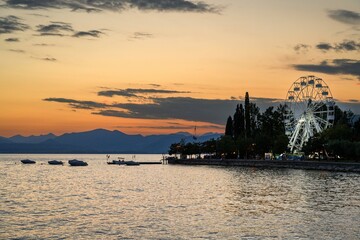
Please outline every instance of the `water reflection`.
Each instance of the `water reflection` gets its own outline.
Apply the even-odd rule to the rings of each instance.
[[[86,168],[74,168],[67,166],[54,166],[37,164],[28,166],[14,164],[16,155],[5,158],[0,155],[0,213],[2,217],[0,224],[0,238],[85,239],[240,239],[276,239],[280,238],[291,239],[359,239],[358,220],[360,216],[360,175],[356,174],[295,170],[275,170],[250,168],[200,167],[163,165],[132,167],[107,165],[103,155],[81,155],[76,158],[90,162]],[[45,162],[49,159],[67,160],[70,156],[58,155],[41,155],[39,162]],[[154,156],[149,157],[152,161]]]
[[[360,188],[358,183],[360,179],[358,174],[295,170],[276,170],[229,168],[226,172],[231,175],[232,181],[227,184],[227,194],[223,207],[228,214],[236,215],[241,219],[247,219],[240,223],[241,231],[249,235],[270,236],[268,230],[275,229],[277,235],[286,236],[309,237],[320,236],[334,240],[334,236],[338,236],[342,239],[357,239],[360,232],[357,228],[353,218],[360,217]],[[254,228],[247,228],[250,222]]]

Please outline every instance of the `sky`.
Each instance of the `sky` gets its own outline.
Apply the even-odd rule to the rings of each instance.
[[[0,0],[0,136],[9,137],[18,134],[26,136],[53,133],[58,135],[68,132],[78,132],[101,128],[120,131],[130,134],[159,134],[183,131],[191,132],[196,125],[197,133],[216,132],[222,133],[228,116],[234,113],[236,104],[243,102],[245,92],[249,92],[251,100],[263,109],[283,102],[292,83],[302,76],[315,75],[327,83],[336,102],[343,109],[360,114],[360,2],[356,0],[311,0],[296,1],[274,0],[206,0],[202,1],[178,0],[11,0]]]

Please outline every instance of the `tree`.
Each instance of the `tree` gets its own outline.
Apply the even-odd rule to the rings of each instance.
[[[360,141],[360,118],[354,123],[353,128],[353,137],[354,141]]]
[[[227,120],[226,126],[225,129],[225,135],[228,136],[233,137],[233,121],[230,115]]]
[[[250,109],[249,107],[250,113],[250,122],[249,126],[250,128],[250,133],[249,137],[255,137],[257,133],[259,125],[258,118],[259,120],[260,110],[255,103],[250,103]]]
[[[250,101],[248,92],[246,92],[245,97],[245,128],[246,134],[245,132],[245,137],[249,137],[251,136],[250,133],[251,133],[250,126]]]
[[[240,137],[245,134],[244,129],[245,129],[244,124],[244,111],[243,106],[242,104],[238,104],[236,108],[236,109],[233,120],[233,129],[234,139],[235,141]]]
[[[235,143],[232,137],[228,136],[224,136],[219,139],[218,147],[219,153],[224,154],[226,158],[235,158],[236,156],[236,148]]]
[[[235,140],[239,137],[240,133],[240,110],[239,103],[236,107],[236,108],[233,118],[233,132],[234,140]]]

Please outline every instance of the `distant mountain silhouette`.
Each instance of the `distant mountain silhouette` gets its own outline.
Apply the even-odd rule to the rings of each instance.
[[[4,137],[0,137],[0,144],[3,143],[11,143],[13,142],[9,139]]]
[[[50,139],[52,139],[56,137],[54,134],[50,133],[46,135],[42,135],[36,136],[32,135],[28,137],[25,137],[21,135],[16,135],[12,137],[9,138],[10,141],[14,143],[40,143]]]
[[[173,134],[151,135],[147,136],[137,135],[129,135],[116,130],[112,131],[104,129],[94,129],[96,130],[74,133],[66,133],[60,136],[56,136],[52,134],[24,137],[19,135],[9,138],[0,137],[0,153],[165,153],[169,150],[169,146],[173,143],[178,142],[183,139],[186,142],[190,142],[194,141],[192,134],[182,132]],[[218,138],[221,134],[213,133],[208,133],[197,137],[196,142],[202,142],[214,138],[214,139]]]

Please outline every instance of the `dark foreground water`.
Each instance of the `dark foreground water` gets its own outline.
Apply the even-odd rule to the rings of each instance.
[[[360,174],[296,170],[278,170],[226,167],[155,165],[127,166],[107,165],[105,155],[0,155],[0,239],[236,239],[360,239]],[[68,160],[73,158],[85,160],[90,164],[86,167],[54,166],[47,165],[48,159]],[[138,161],[158,161],[162,155],[136,155]],[[24,158],[38,160],[36,165],[23,165],[18,162]]]

